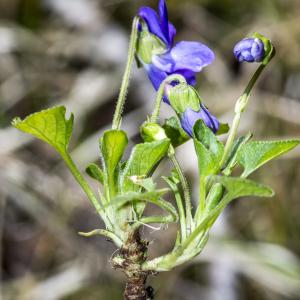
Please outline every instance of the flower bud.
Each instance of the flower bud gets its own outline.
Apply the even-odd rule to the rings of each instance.
[[[264,50],[265,54],[264,55],[263,62],[261,62],[265,65],[267,65],[272,58],[274,57],[275,53],[276,52],[274,47],[270,39],[268,39],[264,36],[256,32],[253,35],[254,38],[258,38],[259,39],[263,42],[264,46]]]
[[[206,107],[202,104],[201,103],[201,107],[199,111],[195,111],[191,108],[187,108],[185,112],[182,114],[181,119],[181,124],[183,129],[192,137],[193,130],[194,124],[195,124],[197,120],[202,119],[208,128],[209,127],[215,134],[218,131],[220,124],[216,117],[211,114]]]
[[[167,84],[165,86],[165,95],[168,99],[172,107],[175,111],[176,113],[181,114],[185,112],[187,108],[191,108],[195,111],[199,111],[200,109],[201,98],[195,89],[187,83],[183,82],[178,84],[174,86]]]
[[[265,54],[264,44],[262,40],[260,38],[252,37],[250,38],[246,38],[242,40],[236,44],[233,51],[235,56],[239,62],[245,61],[250,63],[255,62],[262,62],[264,58]]]
[[[143,137],[144,141],[149,142],[157,141],[159,140],[166,139],[167,137],[163,128],[158,125],[159,124],[153,123],[147,123],[147,122],[142,125],[140,131],[141,131],[142,139]]]

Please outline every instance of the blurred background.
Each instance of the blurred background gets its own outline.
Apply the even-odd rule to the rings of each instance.
[[[90,161],[99,161],[98,138],[110,125],[126,59],[131,21],[140,6],[149,4],[156,9],[157,1],[115,0],[0,0],[0,280],[0,300],[76,300],[121,299],[124,277],[112,270],[108,261],[116,250],[113,244],[100,237],[86,238],[78,236],[77,231],[88,231],[102,226],[91,206],[58,156],[50,147],[12,128],[9,123],[15,115],[22,117],[45,108],[60,104],[66,105],[69,112],[75,112],[75,126],[71,146],[72,156],[82,171]],[[300,147],[256,172],[252,178],[269,185],[277,192],[273,199],[240,199],[231,204],[214,227],[207,247],[203,253],[189,264],[150,279],[149,283],[156,288],[156,299],[185,300],[255,300],[300,299],[300,200]],[[231,122],[235,102],[254,70],[254,65],[238,65],[232,54],[233,45],[247,34],[257,31],[271,38],[277,49],[277,55],[259,81],[241,125],[241,133],[252,131],[256,139],[281,139],[300,136],[300,1],[294,0],[221,0],[168,0],[169,15],[178,32],[176,40],[197,40],[205,43],[215,50],[218,59],[198,76],[199,91],[209,109],[224,122]],[[150,112],[155,94],[144,72],[135,66],[122,127],[128,132],[132,145],[140,140],[138,128]],[[172,247],[175,226],[163,228],[143,229],[141,234],[151,241],[150,256],[166,253]],[[178,156],[192,185],[194,199],[197,199],[197,168],[192,144],[189,142],[178,149]],[[170,164],[165,161],[157,174],[169,172]],[[162,110],[162,120],[172,113],[165,105]]]

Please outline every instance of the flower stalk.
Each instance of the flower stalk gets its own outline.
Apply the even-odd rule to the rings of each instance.
[[[186,83],[186,80],[182,75],[178,74],[171,74],[173,75],[169,75],[166,79],[162,81],[157,92],[156,100],[155,101],[155,105],[154,109],[150,118],[150,122],[153,123],[157,123],[159,118],[160,110],[163,99],[165,95],[166,84],[171,84],[172,82],[185,83]]]
[[[172,145],[171,145],[168,152],[168,155],[173,165],[179,176],[182,187],[184,198],[185,207],[186,221],[186,227],[187,233],[186,233],[188,236],[193,229],[193,227],[192,208],[191,201],[190,191],[187,179],[186,178],[175,155],[175,151]]]
[[[266,66],[264,63],[260,64],[258,68],[250,80],[243,93],[239,98],[236,103],[235,108],[235,115],[229,133],[228,138],[225,145],[224,153],[222,159],[220,163],[221,170],[224,164],[227,160],[229,156],[236,136],[240,122],[242,114],[246,109],[248,104],[252,89]]]
[[[112,129],[120,129],[121,125],[122,115],[125,102],[128,90],[130,79],[131,72],[135,54],[138,37],[138,29],[139,17],[136,16],[133,21],[132,25],[132,29],[130,38],[129,49],[126,67],[124,73],[120,90],[114,115],[112,125]]]

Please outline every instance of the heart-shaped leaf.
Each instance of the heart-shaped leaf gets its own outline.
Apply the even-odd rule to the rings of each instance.
[[[32,135],[44,141],[54,147],[58,152],[62,153],[66,152],[72,132],[73,123],[74,117],[72,113],[68,121],[65,116],[66,112],[66,108],[63,106],[58,106],[52,108],[35,113],[30,115],[23,120],[16,118],[12,121],[12,125],[18,129],[24,132]]]

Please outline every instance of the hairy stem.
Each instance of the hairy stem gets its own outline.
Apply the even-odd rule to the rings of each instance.
[[[68,152],[62,152],[61,155],[71,172],[74,177],[79,184],[80,185],[90,201],[107,226],[110,227],[112,226],[111,222],[108,219],[102,206],[98,201],[98,200],[93,191],[81,173],[78,169],[73,160]]]
[[[173,146],[170,146],[169,155],[170,158],[179,176],[181,183],[182,186],[185,203],[186,217],[187,230],[189,231],[188,234],[192,231],[193,227],[192,215],[191,210],[192,210],[190,193],[188,183],[186,178],[177,160]]]
[[[126,98],[127,93],[129,84],[131,71],[135,53],[138,35],[138,27],[139,17],[135,17],[133,21],[129,47],[127,62],[125,70],[123,77],[119,95],[114,115],[112,127],[114,129],[120,129],[121,125],[121,119],[124,105]]]
[[[180,83],[186,82],[185,78],[182,75],[178,74],[173,74],[169,76],[161,83],[159,88],[157,94],[155,102],[155,107],[151,116],[150,121],[150,122],[155,123],[157,124],[160,111],[161,103],[163,99],[164,94],[165,84],[170,83],[174,81],[176,81]]]
[[[256,71],[250,80],[242,95],[241,96],[237,101],[235,108],[235,115],[233,121],[225,147],[224,152],[222,159],[220,163],[220,167],[221,169],[228,158],[234,142],[235,136],[236,136],[241,117],[242,114],[245,110],[247,106],[251,91],[253,88],[259,77],[266,66],[265,64],[261,64]]]

